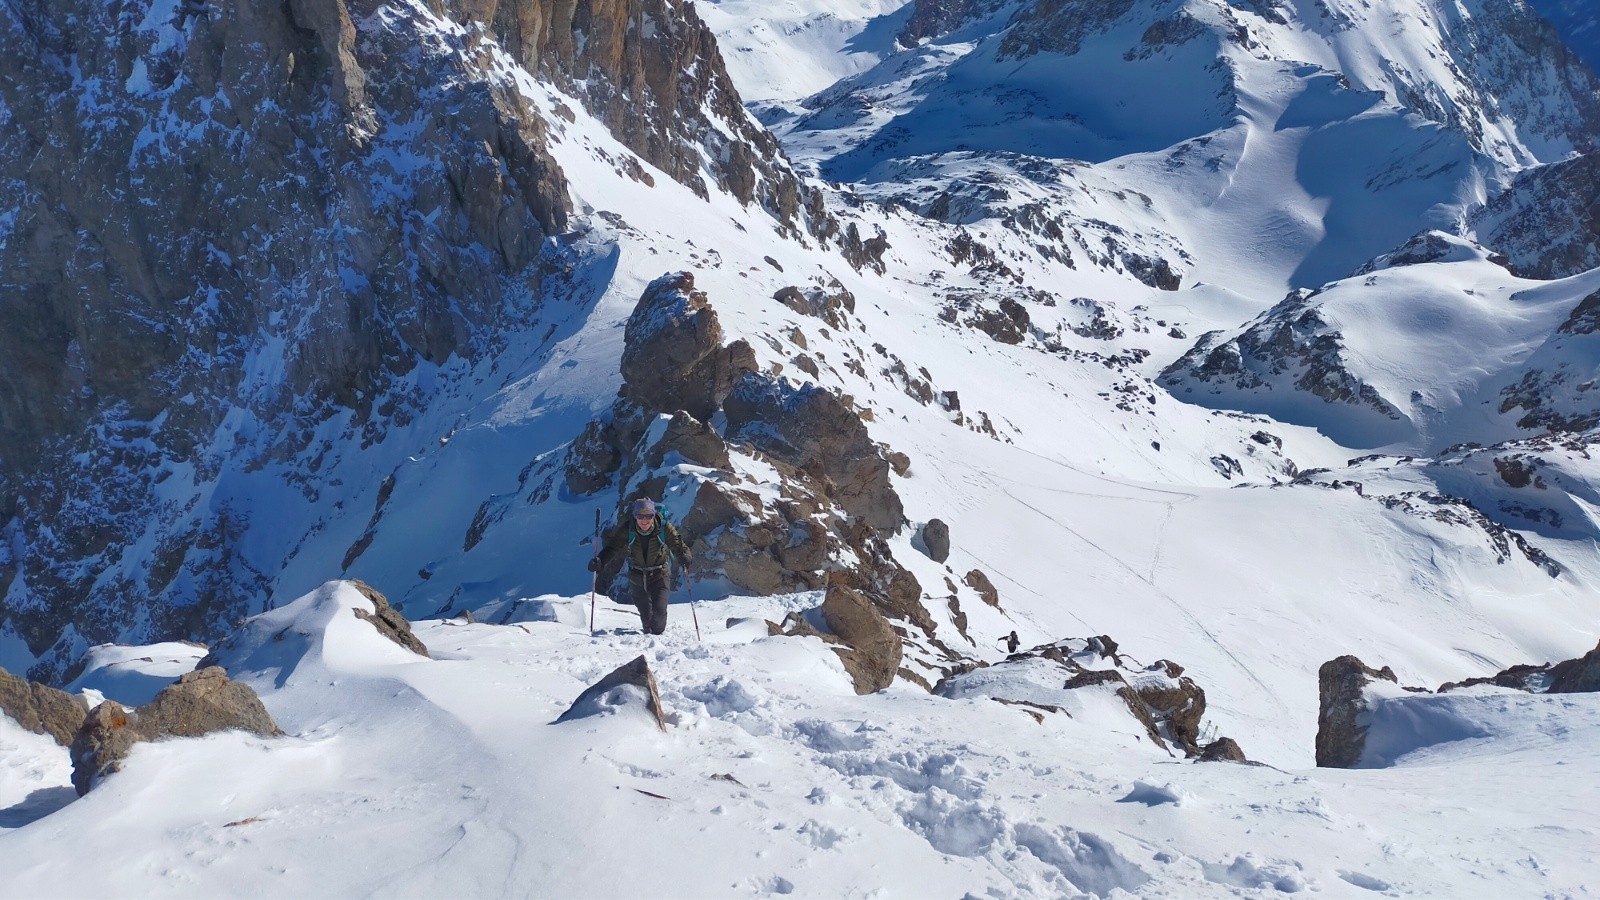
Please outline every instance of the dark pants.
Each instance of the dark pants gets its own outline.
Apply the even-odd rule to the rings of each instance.
[[[648,571],[629,570],[630,597],[639,612],[643,631],[655,635],[663,634],[666,628],[670,585],[669,569],[664,568]]]

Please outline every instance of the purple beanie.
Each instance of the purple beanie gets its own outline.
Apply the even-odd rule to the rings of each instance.
[[[654,502],[648,498],[641,498],[632,503],[630,509],[631,514],[635,516],[654,516],[656,513],[656,506]]]

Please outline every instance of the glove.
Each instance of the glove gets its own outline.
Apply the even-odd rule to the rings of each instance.
[[[591,557],[587,564],[587,570],[591,572],[596,572],[599,567],[598,557]]]
[[[686,568],[693,564],[693,558],[692,554],[686,553],[681,556],[680,561],[681,566]]]

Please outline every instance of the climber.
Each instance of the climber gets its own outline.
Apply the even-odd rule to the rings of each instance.
[[[671,588],[671,557],[676,556],[681,567],[686,567],[693,559],[675,527],[658,518],[656,506],[649,498],[641,498],[630,504],[631,522],[615,530],[598,554],[589,561],[589,571],[600,571],[619,552],[627,553],[629,598],[639,611],[643,632],[660,636],[666,629],[669,592]]]

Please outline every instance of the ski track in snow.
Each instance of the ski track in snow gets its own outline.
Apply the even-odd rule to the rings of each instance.
[[[1035,506],[1015,493],[1009,486],[1005,491],[1020,505],[1049,520],[1116,564],[1120,568],[1144,584],[1184,616],[1187,621],[1237,667],[1239,671],[1260,688],[1263,695],[1273,700],[1281,710],[1286,709],[1271,686],[1264,681],[1242,660],[1217,637],[1207,626],[1184,605],[1120,557],[1104,548],[1071,526]],[[1170,517],[1173,506],[1167,503],[1167,512]]]

